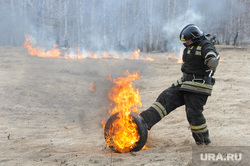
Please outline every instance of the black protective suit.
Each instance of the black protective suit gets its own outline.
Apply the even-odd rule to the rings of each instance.
[[[178,80],[170,87],[162,92],[158,97],[155,103],[148,109],[142,112],[140,115],[145,121],[149,129],[158,122],[165,116],[180,106],[185,105],[186,114],[193,136],[195,140],[197,145],[204,144],[209,144],[210,142],[209,135],[207,127],[206,120],[203,114],[203,107],[206,103],[208,96],[211,95],[213,85],[215,81],[212,77],[214,72],[208,67],[211,62],[210,60],[216,61],[216,59],[218,63],[219,58],[218,54],[214,47],[212,43],[208,41],[204,36],[201,39],[186,47],[183,52],[183,61],[182,68],[183,76]]]

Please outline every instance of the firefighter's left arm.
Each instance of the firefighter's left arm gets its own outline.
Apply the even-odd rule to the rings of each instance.
[[[211,69],[214,71],[216,71],[216,69],[218,65],[219,61],[219,57],[215,52],[211,51],[212,52],[208,52],[205,57],[205,62],[204,60],[205,65],[206,65]]]
[[[219,62],[219,56],[217,52],[212,44],[213,43],[207,43],[203,45],[202,48],[201,53],[202,51],[202,55],[204,59],[204,64],[208,66],[209,68],[215,72]]]

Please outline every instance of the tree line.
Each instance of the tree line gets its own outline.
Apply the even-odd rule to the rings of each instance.
[[[250,1],[246,0],[199,0],[125,0],[121,1],[113,0],[47,0],[0,0],[0,31],[1,35],[0,40],[0,45],[7,45],[20,46],[28,35],[32,35],[37,45],[48,47],[56,43],[61,47],[75,47],[79,45],[84,49],[99,50],[119,50],[124,51],[138,49],[145,52],[154,51],[165,51],[172,50],[180,44],[179,39],[179,33],[184,26],[190,23],[195,23],[206,33],[217,34],[217,44],[231,44],[242,45],[249,42],[250,32],[249,33],[250,18],[249,9],[250,5]]]

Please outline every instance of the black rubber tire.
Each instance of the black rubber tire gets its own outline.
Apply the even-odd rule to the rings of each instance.
[[[148,135],[148,131],[145,123],[142,117],[141,117],[137,114],[135,112],[131,112],[130,114],[133,118],[138,127],[138,133],[140,136],[140,137],[139,141],[138,141],[133,149],[131,149],[131,153],[133,150],[134,152],[137,151],[141,150],[143,148],[147,141]],[[106,123],[104,130],[104,133],[105,141],[108,136],[106,131],[109,131],[111,129],[112,125],[112,124],[117,118],[118,113],[116,113],[111,116]],[[121,153],[118,151],[116,151],[114,147],[110,146],[109,146],[112,150]]]

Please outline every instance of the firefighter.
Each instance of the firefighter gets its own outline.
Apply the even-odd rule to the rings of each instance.
[[[182,58],[183,62],[181,69],[183,76],[179,79],[168,88],[161,93],[151,107],[144,111],[139,114],[144,120],[147,124],[148,130],[165,116],[167,115],[178,107],[185,105],[185,109],[188,122],[189,122],[192,135],[197,145],[201,145],[203,144],[207,145],[211,142],[209,138],[209,132],[207,127],[206,120],[203,114],[203,108],[206,103],[207,99],[211,94],[215,79],[212,77],[218,65],[219,59],[219,55],[212,43],[207,39],[203,33],[195,24],[190,24],[183,28],[180,34],[180,39],[183,43],[185,47]]]

